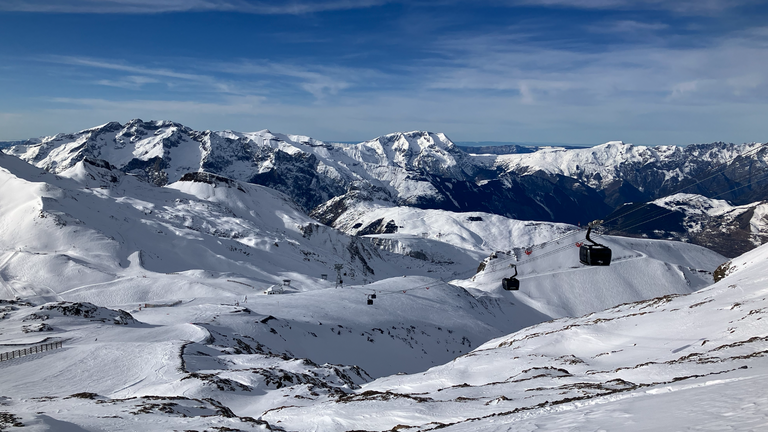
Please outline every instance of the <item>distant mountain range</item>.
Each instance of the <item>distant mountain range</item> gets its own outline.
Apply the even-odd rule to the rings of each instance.
[[[227,131],[196,131],[175,122],[133,120],[124,125],[114,122],[78,132],[25,141],[4,150],[50,172],[61,173],[83,159],[104,160],[119,170],[159,186],[179,180],[188,172],[203,171],[236,180],[267,186],[289,195],[303,210],[324,223],[333,226],[346,214],[363,203],[465,212],[487,212],[515,219],[583,224],[594,219],[614,219],[609,227],[617,232],[643,236],[676,238],[707,245],[730,257],[761,242],[765,233],[752,231],[764,225],[762,211],[752,211],[740,218],[748,222],[729,223],[737,233],[726,245],[694,234],[685,223],[668,224],[661,230],[650,221],[637,224],[608,215],[627,204],[655,200],[679,192],[728,201],[733,205],[755,208],[768,196],[768,146],[761,144],[709,144],[650,147],[611,142],[590,148],[499,146],[459,147],[443,134],[420,131],[394,133],[356,144],[328,143],[304,136],[279,134],[266,130],[250,133]],[[711,217],[697,221],[704,231],[721,232],[721,219]],[[685,202],[665,210],[682,221],[690,213]]]
[[[592,147],[587,145],[562,144],[556,143],[534,143],[512,142],[456,142],[457,147],[468,153],[477,154],[494,154],[499,155],[506,154],[531,153],[544,148],[555,147],[567,149],[578,149]]]
[[[6,148],[17,145],[23,144],[25,141],[21,140],[23,141],[0,141],[0,148]]]

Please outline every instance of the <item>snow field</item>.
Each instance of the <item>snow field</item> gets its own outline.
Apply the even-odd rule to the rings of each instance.
[[[286,408],[269,412],[264,418],[298,430],[387,430],[398,425],[404,430],[429,430],[441,425],[447,430],[577,430],[616,427],[624,430],[675,429],[720,430],[724,427],[746,430],[758,429],[768,423],[768,412],[762,388],[768,377],[764,356],[768,349],[768,323],[763,319],[768,308],[765,268],[768,252],[765,246],[734,261],[737,271],[715,285],[689,295],[664,297],[620,306],[576,318],[566,318],[537,325],[487,343],[452,362],[415,375],[384,377],[363,386],[353,397],[308,407]]]
[[[401,423],[417,430],[454,422],[451,428],[492,427],[491,421],[525,415],[554,422],[575,420],[553,417],[561,407],[589,406],[594,401],[617,404],[616,415],[627,412],[621,397],[676,385],[675,376],[729,374],[723,367],[751,367],[760,358],[739,358],[763,349],[760,340],[709,352],[714,348],[765,334],[758,300],[746,306],[757,273],[746,263],[765,258],[755,254],[733,264],[738,287],[710,299],[699,290],[688,304],[685,297],[605,308],[662,295],[692,292],[710,284],[710,272],[726,259],[702,248],[678,243],[608,237],[599,239],[612,247],[616,261],[603,269],[578,265],[577,235],[554,242],[573,226],[522,222],[480,213],[467,214],[399,208],[359,207],[359,221],[395,220],[402,230],[361,240],[316,223],[277,191],[216,177],[155,187],[101,166],[80,162],[55,177],[8,156],[0,156],[0,180],[11,186],[0,197],[0,254],[1,298],[21,297],[32,305],[0,304],[0,344],[3,349],[49,340],[65,340],[63,350],[2,363],[0,411],[17,412],[31,431],[48,427],[123,430],[203,429],[221,426],[254,431],[265,425],[245,416],[292,430],[389,430]],[[102,309],[92,318],[57,315],[36,319],[50,301],[75,301],[128,310],[138,322],[112,323],[120,314]],[[499,286],[511,263],[519,263],[521,291],[505,292]],[[284,295],[266,295],[260,293],[285,279],[292,280]],[[496,250],[512,252],[486,261],[486,269],[470,279],[481,259]],[[724,356],[728,361],[696,362],[695,353]],[[336,263],[343,264],[344,288],[334,288]],[[420,250],[428,259],[404,256]],[[521,251],[532,244],[535,252],[529,257]],[[96,396],[66,398],[85,391]]]

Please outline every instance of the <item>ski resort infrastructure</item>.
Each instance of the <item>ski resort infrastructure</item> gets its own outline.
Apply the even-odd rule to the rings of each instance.
[[[610,265],[585,265],[578,252],[588,244],[586,224],[522,219],[464,207],[458,192],[471,173],[480,195],[488,192],[489,166],[501,169],[511,198],[520,185],[535,184],[521,168],[522,158],[532,158],[553,176],[555,160],[582,158],[589,149],[542,149],[522,155],[466,155],[437,133],[395,134],[345,149],[309,138],[267,133],[194,133],[170,122],[132,122],[129,127],[116,124],[17,144],[0,156],[0,429],[25,431],[248,430],[302,431],[543,430],[759,430],[768,427],[768,367],[768,295],[765,202],[731,203],[713,197],[735,188],[755,190],[764,178],[757,172],[726,188],[699,179],[737,169],[735,160],[765,161],[762,146],[726,147],[711,172],[677,184],[669,194],[606,217],[605,225],[630,221],[651,208],[656,216],[680,215],[691,234],[713,228],[713,218],[726,236],[734,225],[747,223],[741,245],[751,244],[750,251],[730,257],[690,242],[610,235],[596,226],[590,238],[611,250]],[[594,151],[654,153],[614,143]],[[315,174],[302,173],[306,151],[315,152]],[[237,157],[221,156],[247,141],[254,147]],[[602,179],[610,174],[611,158],[599,161]],[[302,180],[314,196],[296,200]],[[504,290],[502,280],[515,278],[518,290]],[[532,194],[543,210],[554,201]]]

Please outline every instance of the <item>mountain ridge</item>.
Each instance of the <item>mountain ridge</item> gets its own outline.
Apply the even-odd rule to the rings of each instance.
[[[84,158],[104,159],[122,171],[160,186],[174,182],[190,171],[204,171],[245,182],[267,186],[290,196],[303,210],[331,227],[343,214],[372,199],[400,206],[460,212],[487,212],[516,219],[561,222],[576,224],[606,218],[613,210],[631,202],[647,202],[679,191],[728,200],[740,206],[762,201],[768,193],[768,147],[756,143],[739,145],[720,143],[690,145],[686,147],[662,146],[654,147],[636,146],[618,141],[587,148],[541,147],[525,154],[468,154],[443,134],[422,131],[398,132],[355,144],[339,144],[320,141],[306,136],[274,133],[266,129],[257,132],[197,131],[171,121],[143,121],[136,119],[124,124],[112,122],[72,134],[61,134],[31,141],[3,150],[51,172],[61,172]],[[745,232],[735,250],[744,250],[754,244],[744,240],[752,235]],[[714,243],[720,252],[734,254]],[[650,228],[640,234],[655,236]]]

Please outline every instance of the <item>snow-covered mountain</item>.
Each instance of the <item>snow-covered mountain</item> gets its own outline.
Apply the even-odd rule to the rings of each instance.
[[[623,206],[607,217],[609,228],[624,235],[628,235],[679,240],[702,245],[727,256],[734,257],[765,243],[768,239],[768,204],[764,201],[738,206],[733,206],[726,201],[707,198],[700,195],[678,193],[648,203],[628,204]]]
[[[697,194],[713,198],[718,197],[740,204],[745,204],[764,199],[768,185],[768,145],[756,143],[738,145],[721,143],[690,145],[685,147],[671,146],[637,146],[616,141],[589,148],[577,149],[551,148],[525,154],[500,155],[494,162],[505,170],[523,174],[537,174],[551,176],[564,176],[582,181],[603,194],[606,202],[614,207],[627,202],[651,200],[677,192],[685,188],[686,193]]]
[[[175,122],[133,120],[124,125],[115,122],[78,132],[31,140],[4,150],[52,173],[62,173],[85,158],[105,160],[123,172],[161,186],[177,181],[189,171],[204,171],[242,182],[264,185],[284,193],[325,225],[337,226],[337,219],[349,220],[346,211],[356,214],[372,202],[392,207],[403,206],[459,212],[486,212],[516,219],[561,222],[576,224],[601,219],[623,203],[651,201],[678,191],[727,200],[737,206],[763,201],[768,195],[768,147],[761,144],[738,145],[719,143],[681,147],[667,146],[649,147],[613,142],[589,148],[542,147],[515,154],[483,154],[464,151],[442,134],[418,131],[391,134],[354,145],[323,142],[306,136],[278,134],[266,130],[250,133],[227,131],[196,131]],[[640,227],[646,235],[654,230]]]
[[[359,234],[351,221],[367,217],[370,234],[355,236],[317,223],[282,192],[195,169],[162,186],[142,181],[104,160],[85,157],[51,174],[10,155],[0,155],[0,299],[0,353],[63,341],[63,347],[0,362],[0,426],[20,423],[33,430],[77,428],[111,430],[178,430],[225,428],[244,430],[280,429],[289,422],[263,419],[285,406],[309,407],[358,395],[361,386],[373,379],[399,373],[418,373],[467,353],[489,340],[556,318],[570,317],[661,295],[690,293],[711,283],[713,272],[726,258],[699,246],[669,241],[605,237],[600,240],[614,248],[614,264],[600,269],[580,266],[575,244],[583,240],[584,231],[565,224],[520,222],[489,213],[464,213],[371,205],[365,213],[338,220],[350,234]],[[522,288],[517,292],[503,291],[500,279],[513,274],[508,264],[517,264]],[[343,287],[336,288],[334,265],[342,264]],[[390,220],[399,230],[386,233]]]
[[[52,172],[61,172],[86,157],[106,160],[123,171],[162,185],[178,180],[186,172],[200,169],[237,180],[265,185],[286,193],[307,211],[333,198],[357,190],[374,191],[395,204],[460,211],[486,211],[519,218],[548,220],[556,217],[563,219],[581,203],[600,204],[599,196],[569,185],[557,185],[532,177],[523,179],[509,172],[501,176],[459,149],[444,135],[425,132],[395,133],[354,145],[324,143],[307,137],[272,133],[267,130],[251,133],[195,131],[174,122],[146,122],[134,120],[124,125],[112,123],[72,134],[60,134],[12,147],[8,152]]]

